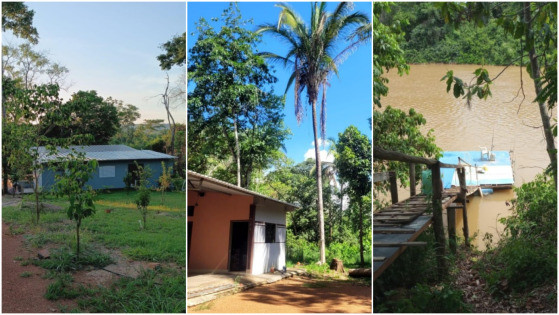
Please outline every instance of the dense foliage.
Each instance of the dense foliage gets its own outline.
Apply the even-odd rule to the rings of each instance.
[[[498,27],[494,19],[502,15],[505,8],[508,4],[497,6],[489,13],[490,21],[485,25],[477,27],[474,22],[463,23],[458,30],[445,22],[445,17],[441,11],[441,5],[433,2],[398,2],[393,5],[391,11],[384,11],[380,20],[385,24],[389,25],[397,22],[401,25],[404,36],[404,41],[401,46],[403,50],[406,61],[410,63],[445,63],[506,65],[512,63],[521,64],[517,58],[521,43]]]
[[[323,185],[326,259],[338,258],[343,260],[345,265],[355,266],[371,263],[372,238],[371,229],[370,163],[370,139],[351,126],[339,135],[339,139],[333,143],[331,149],[340,150],[334,153],[337,163],[323,162]],[[253,188],[262,193],[298,205],[298,209],[287,214],[287,260],[293,263],[297,262],[311,264],[320,260],[319,252],[318,217],[316,198],[316,184],[314,178],[316,171],[315,164],[312,158],[297,164],[288,159],[284,158],[277,161],[274,170],[261,177]]]
[[[513,215],[500,221],[505,224],[505,235],[495,248],[486,253],[483,260],[478,264],[483,276],[487,279],[492,292],[497,295],[502,295],[511,291],[518,292],[524,292],[537,286],[549,283],[556,283],[557,279],[557,191],[553,182],[548,176],[540,175],[533,181],[525,184],[515,190],[517,197],[513,202]]]
[[[246,187],[252,183],[253,173],[268,167],[290,132],[283,126],[283,112],[284,102],[282,97],[275,95],[271,85],[277,81],[264,59],[256,53],[256,46],[260,41],[261,36],[245,28],[251,21],[244,21],[236,5],[232,4],[224,11],[221,21],[224,25],[216,31],[209,22],[201,18],[197,25],[198,38],[195,45],[189,50],[188,71],[188,84],[194,87],[188,94],[188,146],[189,150],[188,161],[189,169]]]
[[[435,138],[433,134],[433,130],[429,130],[426,134],[422,134],[421,127],[426,124],[426,119],[412,108],[406,113],[399,109],[388,106],[383,110],[379,110],[375,109],[373,115],[373,134],[375,135],[373,139],[374,145],[387,150],[396,151],[415,156],[438,158],[441,156],[441,150],[435,143]],[[400,182],[403,187],[409,186],[409,164],[395,161],[384,161],[376,160],[373,164],[374,172],[395,171]],[[375,184],[375,190],[379,192],[386,192],[388,182]],[[416,180],[420,179],[423,166],[418,164],[416,167]]]

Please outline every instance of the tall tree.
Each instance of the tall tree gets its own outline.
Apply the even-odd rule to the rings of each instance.
[[[360,255],[361,265],[365,265],[364,256],[364,248],[363,241],[365,225],[365,221],[370,222],[367,218],[370,218],[370,214],[371,204],[364,204],[364,200],[371,200],[365,197],[371,193],[371,160],[372,154],[371,141],[367,136],[362,134],[356,127],[351,125],[344,132],[339,134],[339,139],[336,145],[336,152],[335,163],[340,179],[348,184],[348,190],[352,201],[358,205],[359,217],[359,235]]]
[[[22,2],[2,2],[2,32],[9,30],[16,36],[29,41],[34,44],[38,43],[39,36],[37,31],[33,24],[34,11],[28,9],[27,5]]]
[[[185,65],[186,61],[186,32],[181,35],[173,37],[171,40],[163,44],[161,48],[165,50],[165,53],[158,56],[157,57],[160,63],[161,70],[170,70],[174,66],[181,66]]]
[[[106,102],[112,104],[116,107],[118,115],[120,128],[118,132],[113,137],[110,142],[116,144],[130,144],[133,140],[133,136],[135,128],[135,123],[141,116],[138,107],[133,105],[129,104],[124,105],[123,101],[113,99],[110,97],[106,99]]]
[[[308,104],[311,106],[312,113],[316,168],[316,179],[318,196],[317,201],[320,241],[320,263],[325,263],[326,258],[325,253],[324,218],[322,188],[322,170],[319,152],[319,141],[316,108],[321,88],[322,90],[321,117],[321,139],[325,139],[326,115],[326,88],[329,84],[329,77],[334,73],[338,73],[338,67],[353,50],[358,45],[364,41],[357,37],[343,37],[343,33],[370,23],[369,17],[359,12],[350,14],[353,4],[346,2],[340,2],[332,14],[326,11],[326,2],[311,4],[311,22],[310,27],[288,4],[277,4],[281,9],[278,23],[264,25],[259,28],[259,32],[270,33],[286,42],[289,50],[285,57],[272,53],[263,53],[266,58],[280,62],[286,67],[291,68],[292,73],[287,85],[286,92],[295,82],[295,114],[299,122],[303,118],[303,108],[301,100],[303,91],[306,90]],[[342,43],[344,47],[337,53],[336,49]]]
[[[249,187],[251,174],[256,168],[262,168],[269,164],[270,155],[280,148],[287,134],[282,122],[283,99],[275,95],[270,85],[276,81],[264,59],[254,52],[261,36],[242,27],[251,21],[243,21],[236,4],[232,4],[223,14],[223,26],[218,32],[203,18],[197,23],[198,39],[190,51],[188,69],[189,84],[196,84],[188,96],[189,169],[204,171],[208,166],[207,155],[213,155],[220,163],[232,156],[235,165],[234,180],[238,186]]]
[[[41,124],[46,136],[52,138],[65,138],[74,135],[92,135],[93,144],[107,144],[113,135],[115,135],[119,128],[119,118],[117,108],[111,103],[106,101],[100,96],[98,96],[96,91],[78,91],[72,95],[70,100],[60,107],[60,114],[70,118],[70,123],[62,125],[57,123],[54,128],[51,128],[52,123],[50,119],[54,116],[49,113],[46,115],[45,119],[41,120]]]

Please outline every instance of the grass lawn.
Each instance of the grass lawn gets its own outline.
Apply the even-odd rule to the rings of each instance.
[[[134,202],[136,191],[99,192],[96,202],[96,214],[83,220],[80,232],[80,245],[84,252],[94,252],[101,245],[106,248],[118,250],[131,260],[141,261],[168,262],[184,267],[186,255],[186,194],[182,192],[165,192],[165,202],[162,203],[160,192],[152,192],[150,205],[146,222],[146,229],[142,229],[140,222],[142,217]],[[99,312],[124,312],[128,311],[141,312],[170,312],[178,310],[185,304],[184,269],[178,272],[166,270],[157,275],[146,273],[136,280],[125,280],[94,294],[86,290],[81,291],[83,296],[89,296],[88,303],[80,302],[81,307]],[[31,223],[35,207],[27,202],[33,202],[33,195],[25,196],[24,208],[17,206],[3,207],[3,221],[11,223],[10,232],[14,234],[23,234],[26,244],[32,248],[42,248],[48,244],[49,248],[76,248],[75,222],[68,219],[66,213],[67,201],[48,195],[43,202],[47,204],[59,206],[60,210],[49,207],[42,212],[39,224]],[[142,285],[147,281],[152,287],[148,290],[139,290],[136,286]],[[149,302],[145,306],[136,299],[145,294],[144,299]],[[160,299],[148,298],[151,292],[156,292]],[[104,301],[112,301],[105,303],[92,299],[105,296]],[[154,285],[153,278],[159,278]],[[58,285],[68,282],[58,281]],[[159,287],[167,283],[165,288]],[[110,208],[110,214],[105,210]]]

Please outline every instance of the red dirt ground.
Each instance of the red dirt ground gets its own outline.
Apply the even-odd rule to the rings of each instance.
[[[352,284],[347,282],[314,280],[302,277],[295,277],[282,280],[275,283],[254,288],[237,294],[224,297],[196,306],[188,308],[188,313],[371,313],[371,287]]]
[[[47,286],[54,280],[44,279],[42,277],[46,271],[41,268],[30,264],[26,266],[21,266],[21,262],[14,259],[19,256],[25,260],[28,258],[35,257],[36,252],[32,252],[24,248],[23,243],[23,237],[20,235],[11,235],[8,225],[2,222],[2,313],[45,313],[60,312],[59,305],[64,305],[71,309],[75,307],[75,302],[71,301],[48,301],[44,296]],[[24,272],[29,272],[33,275],[25,279],[19,275]]]

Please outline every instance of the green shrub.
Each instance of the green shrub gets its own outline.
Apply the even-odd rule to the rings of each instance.
[[[418,284],[408,291],[396,290],[386,292],[387,299],[383,302],[374,304],[374,313],[386,313],[390,312],[399,313],[462,313],[471,311],[470,306],[463,302],[463,292],[446,284],[431,287],[423,284]]]
[[[287,260],[294,262],[300,262],[304,264],[314,263],[320,260],[320,254],[318,244],[313,243],[309,242],[304,238],[299,236],[294,236],[289,229],[287,232]]]
[[[496,247],[486,252],[476,266],[480,271],[481,275],[486,279],[492,293],[496,295],[502,295],[509,292],[522,292],[547,283],[557,283],[557,192],[552,179],[540,174],[533,182],[523,184],[520,188],[515,189],[517,197],[513,202],[513,215],[500,221],[505,224],[505,234]]]

